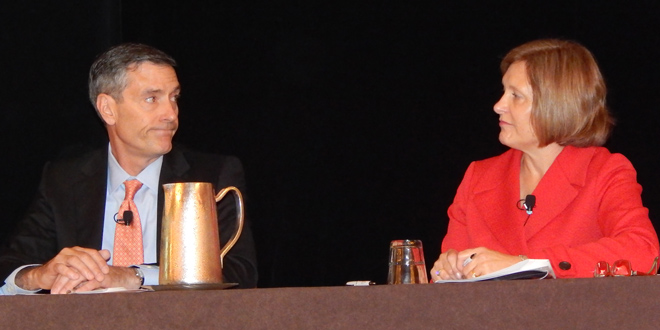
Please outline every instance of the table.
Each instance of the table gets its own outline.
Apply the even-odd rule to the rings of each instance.
[[[660,319],[660,276],[610,278],[498,281],[467,283],[402,285],[379,285],[367,287],[320,287],[211,290],[203,291],[166,291],[139,293],[116,293],[85,295],[64,295],[0,296],[0,328],[42,328],[145,329],[149,328],[172,329],[199,329],[210,328],[241,329],[500,329],[605,329],[621,327],[637,329],[655,329]]]

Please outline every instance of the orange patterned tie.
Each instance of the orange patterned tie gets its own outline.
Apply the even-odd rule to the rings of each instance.
[[[120,207],[117,217],[124,218],[124,211],[130,210],[133,214],[133,218],[129,225],[117,223],[116,226],[114,242],[113,265],[123,267],[142,264],[144,260],[144,256],[141,223],[137,208],[133,199],[137,191],[141,188],[142,184],[139,180],[124,181],[125,191],[125,198]]]

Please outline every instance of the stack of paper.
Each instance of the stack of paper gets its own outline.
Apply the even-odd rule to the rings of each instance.
[[[556,278],[549,260],[547,259],[527,259],[511,266],[492,273],[477,277],[457,280],[438,280],[434,283],[470,282],[493,280],[525,279],[533,279]]]

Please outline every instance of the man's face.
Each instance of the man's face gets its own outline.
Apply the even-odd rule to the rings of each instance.
[[[118,158],[145,159],[152,160],[170,151],[172,147],[172,139],[178,127],[178,107],[177,102],[180,92],[180,86],[174,69],[167,65],[158,65],[148,62],[144,62],[136,67],[132,67],[127,70],[127,85],[122,94],[122,99],[114,103],[114,116],[111,121],[106,120],[114,154]]]

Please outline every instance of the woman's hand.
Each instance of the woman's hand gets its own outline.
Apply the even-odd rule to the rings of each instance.
[[[482,247],[468,249],[458,252],[452,249],[440,255],[439,259],[435,262],[431,272],[432,282],[439,279],[446,280],[453,280],[479,277],[510,266],[515,264],[521,261],[520,256],[509,255]]]
[[[505,268],[513,265],[521,261],[520,255],[510,255],[488,249],[484,247],[478,247],[480,248],[469,249],[459,252],[459,259],[466,260],[469,256],[471,260],[463,265],[461,263],[461,271],[465,278],[473,278],[488,274]]]
[[[432,282],[442,279],[443,280],[453,280],[465,278],[457,266],[457,263],[459,252],[453,249],[451,249],[446,252],[441,254],[438,259],[434,264],[434,267],[432,268],[430,273]]]

